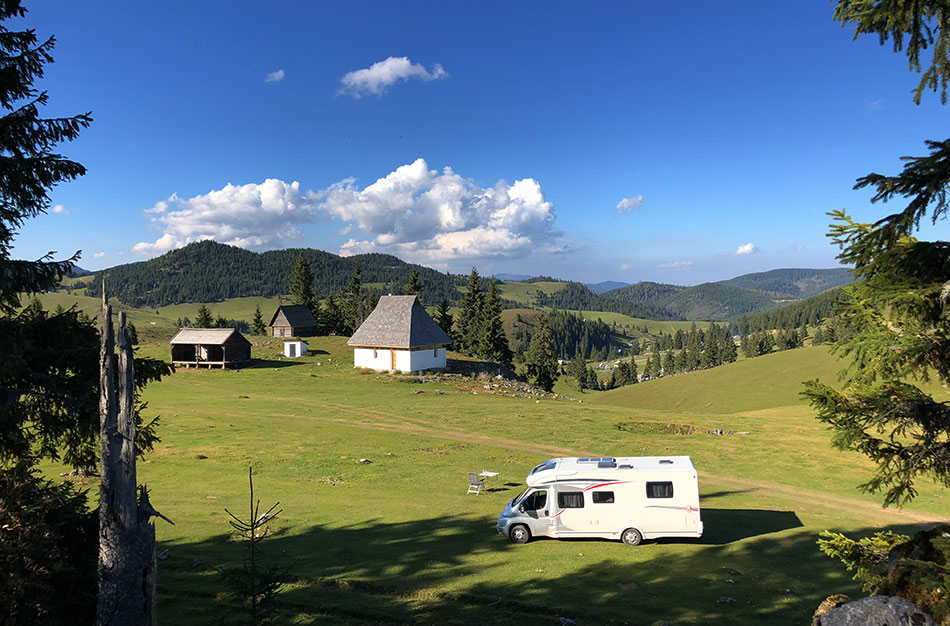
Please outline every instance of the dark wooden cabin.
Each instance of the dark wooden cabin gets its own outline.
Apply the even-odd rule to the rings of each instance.
[[[251,361],[251,343],[234,329],[183,328],[170,340],[172,361],[173,365],[186,367],[238,367]]]
[[[317,323],[310,309],[305,305],[285,305],[278,307],[269,324],[272,329],[272,337],[309,337],[317,334]]]

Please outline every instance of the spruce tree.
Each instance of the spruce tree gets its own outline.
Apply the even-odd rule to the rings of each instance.
[[[349,281],[347,293],[346,306],[346,314],[345,321],[347,334],[352,334],[361,325],[364,320],[366,315],[365,304],[365,295],[361,278],[361,267],[359,261],[355,259],[353,273]]]
[[[405,295],[416,295],[418,298],[420,303],[422,303],[421,295],[422,287],[419,278],[418,268],[416,266],[412,266],[409,278],[404,290]]]
[[[501,318],[501,309],[497,289],[498,279],[492,278],[489,285],[489,289],[483,305],[482,316],[482,330],[480,340],[479,354],[487,359],[511,366],[512,353],[510,349]]]
[[[454,320],[450,310],[450,304],[447,298],[443,298],[436,313],[435,320],[441,329],[454,341],[454,331],[453,326]]]
[[[525,363],[528,380],[533,384],[547,391],[551,390],[558,376],[558,366],[553,339],[546,314],[542,313],[536,318],[534,333],[525,356]]]
[[[263,320],[262,312],[260,306],[257,305],[252,319],[251,330],[254,335],[265,335],[267,332],[267,328]]]
[[[674,354],[672,348],[666,352],[663,361],[663,372],[664,376],[676,374],[675,359]]]
[[[321,317],[324,327],[324,331],[329,335],[343,335],[346,331],[345,315],[342,308],[341,304],[344,300],[344,296],[341,290],[335,292],[330,292],[324,304],[323,313]]]
[[[293,272],[290,279],[290,289],[294,304],[307,306],[312,311],[316,309],[317,300],[313,288],[313,276],[310,267],[303,254],[299,253]]]
[[[210,328],[214,327],[214,319],[210,310],[208,307],[202,304],[199,307],[194,323],[194,328]]]
[[[479,346],[479,338],[482,320],[483,294],[481,288],[481,281],[476,268],[473,267],[461,305],[461,309],[457,325],[459,329],[459,349],[463,352],[470,355],[475,354]]]

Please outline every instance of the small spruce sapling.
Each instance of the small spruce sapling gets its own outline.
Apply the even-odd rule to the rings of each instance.
[[[228,523],[234,530],[236,535],[244,542],[246,550],[241,566],[235,568],[218,570],[230,585],[242,598],[242,607],[251,626],[260,626],[272,623],[277,611],[277,596],[286,573],[272,566],[262,564],[259,544],[270,535],[271,529],[267,526],[282,513],[278,501],[262,514],[260,502],[254,500],[253,469],[249,468],[250,503],[249,510],[249,518],[241,519],[225,507],[225,510],[231,518]]]

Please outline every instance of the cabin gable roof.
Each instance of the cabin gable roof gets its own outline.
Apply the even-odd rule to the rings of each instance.
[[[191,344],[204,345],[223,345],[227,343],[242,342],[250,346],[250,342],[246,338],[233,328],[183,328],[168,342],[173,345]]]
[[[449,345],[452,341],[428,314],[415,295],[381,296],[376,307],[346,343],[351,346],[360,347],[400,348],[406,349]]]
[[[268,326],[273,327],[277,321],[281,321],[292,327],[316,327],[317,323],[313,315],[308,306],[304,305],[282,305],[277,308]]]

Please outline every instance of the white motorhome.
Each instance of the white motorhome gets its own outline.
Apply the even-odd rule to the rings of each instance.
[[[508,503],[498,518],[497,531],[517,543],[525,543],[533,537],[570,538],[600,538],[620,540],[629,545],[637,545],[644,539],[664,537],[700,537],[704,531],[700,516],[697,472],[688,456],[664,457],[622,457],[558,458],[549,460],[533,468],[527,478],[527,489]]]

